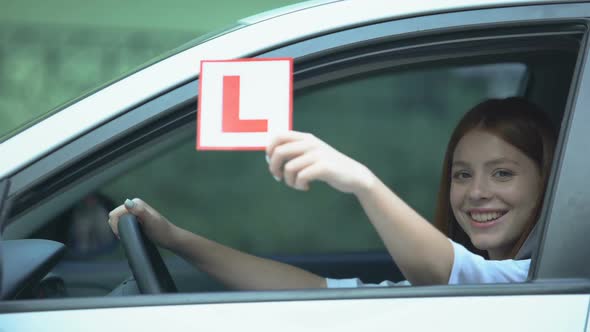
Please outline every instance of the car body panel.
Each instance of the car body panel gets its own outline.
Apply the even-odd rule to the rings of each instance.
[[[130,329],[145,331],[204,329],[208,331],[300,331],[304,330],[371,331],[413,330],[420,331],[450,330],[457,331],[582,331],[585,327],[590,295],[538,295],[534,296],[508,296],[422,298],[334,300],[231,303],[199,305],[178,305],[104,309],[95,309],[4,314],[0,315],[0,326],[7,330],[16,330],[24,332],[45,330],[49,326],[60,326],[61,332],[78,331],[82,328],[86,331],[122,331]],[[554,310],[557,308],[567,308],[567,310]]]

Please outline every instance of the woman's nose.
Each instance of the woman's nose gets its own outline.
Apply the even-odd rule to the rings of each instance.
[[[489,185],[486,180],[487,179],[477,176],[472,179],[473,180],[470,185],[468,194],[470,199],[474,200],[478,200],[490,198],[491,194],[489,189]]]

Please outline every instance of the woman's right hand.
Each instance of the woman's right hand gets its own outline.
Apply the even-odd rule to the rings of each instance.
[[[120,217],[126,213],[130,213],[136,216],[146,236],[153,241],[156,245],[173,250],[174,245],[177,241],[178,235],[180,229],[169,221],[149,205],[140,199],[135,198],[132,200],[127,199],[124,204],[117,207],[110,212],[108,222],[115,235],[119,238],[118,229],[118,222]]]
[[[312,134],[294,131],[290,131],[276,135],[266,150],[270,171],[277,181],[283,181],[287,185],[298,190],[309,190],[311,181],[322,181],[342,192],[347,193],[359,194],[369,189],[376,182],[376,178],[370,170],[362,164],[340,152]]]

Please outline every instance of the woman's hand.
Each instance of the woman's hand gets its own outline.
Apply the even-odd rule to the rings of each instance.
[[[126,213],[130,213],[136,216],[146,236],[159,246],[173,250],[173,246],[177,241],[177,234],[180,229],[169,221],[141,199],[136,198],[132,200],[127,199],[124,204],[119,206],[110,212],[108,222],[115,235],[119,238],[118,229],[118,222],[120,217]]]
[[[313,135],[308,133],[291,131],[276,136],[266,150],[270,171],[277,181],[283,180],[288,186],[300,190],[309,190],[309,183],[316,180],[325,182],[341,192],[357,194],[370,188],[375,181],[375,177],[369,169],[360,163],[341,153]]]

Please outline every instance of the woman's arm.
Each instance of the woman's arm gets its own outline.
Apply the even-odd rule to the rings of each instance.
[[[195,265],[198,269],[207,273],[227,286],[234,289],[250,290],[326,288],[326,279],[299,268],[279,262],[251,255],[217,243],[182,229],[179,234],[179,239],[173,251],[189,262]]]
[[[450,276],[453,264],[453,247],[448,239],[389,189],[376,177],[372,184],[355,192],[368,217],[380,236],[389,252],[405,277],[414,285],[447,284]]]
[[[277,136],[267,149],[270,170],[274,177],[299,190],[309,190],[310,182],[317,180],[326,182],[339,191],[355,194],[394,260],[404,275],[413,285],[436,284],[447,284],[453,264],[453,248],[447,238],[411,208],[389,189],[365,166],[346,156],[310,134],[297,132],[289,132]]]
[[[125,204],[120,206],[109,213],[109,223],[114,233],[118,235],[118,220],[124,213],[131,213],[137,216],[142,228],[148,237],[157,244],[172,251],[195,266],[200,270],[209,274],[230,288],[246,290],[313,288],[326,288],[326,279],[296,267],[271,260],[258,257],[244,253],[192,233],[173,224],[146,203],[139,199],[127,200]]]

